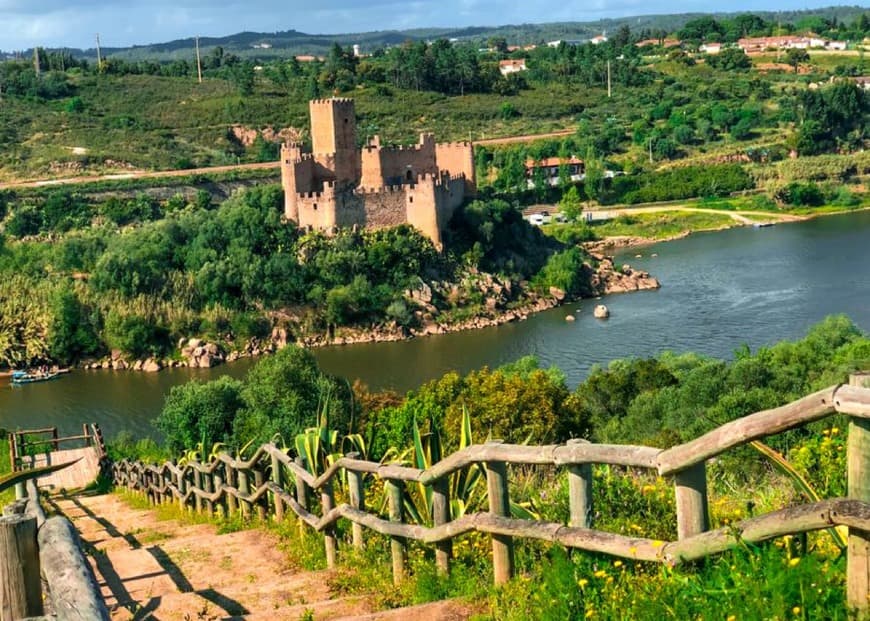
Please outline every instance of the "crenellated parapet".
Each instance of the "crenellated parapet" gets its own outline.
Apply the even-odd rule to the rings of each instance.
[[[415,227],[440,245],[441,231],[458,205],[475,191],[473,149],[471,142],[436,143],[433,133],[422,133],[417,144],[404,146],[382,146],[380,137],[375,134],[361,150],[356,147],[356,123],[353,99],[347,98],[314,99],[310,102],[312,150],[307,154],[298,143],[287,143],[281,147],[282,182],[285,193],[285,216],[302,227],[329,231],[348,226],[376,229],[407,223]]]

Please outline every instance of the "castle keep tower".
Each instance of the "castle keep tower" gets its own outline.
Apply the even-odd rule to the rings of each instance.
[[[359,177],[359,153],[356,147],[356,126],[354,102],[348,98],[335,98],[309,101],[311,124],[312,150],[316,160],[321,160],[324,166],[332,169],[337,185],[357,184]],[[328,162],[332,156],[332,167]]]
[[[360,226],[372,230],[410,223],[440,247],[441,232],[464,199],[475,194],[473,148],[471,142],[436,144],[431,134],[422,134],[418,144],[406,147],[383,147],[376,135],[362,150],[356,149],[356,120],[353,100],[345,97],[310,101],[312,153],[304,153],[299,145],[290,143],[281,147],[281,172],[285,198],[285,217],[301,227],[331,232],[340,227]]]

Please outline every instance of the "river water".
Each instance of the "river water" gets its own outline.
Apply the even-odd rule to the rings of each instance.
[[[690,351],[727,358],[744,342],[754,349],[780,340],[800,338],[810,326],[832,313],[847,313],[863,330],[870,330],[870,251],[870,211],[766,228],[743,228],[693,235],[685,239],[632,250],[617,258],[617,264],[625,262],[653,273],[662,282],[661,290],[608,296],[604,300],[612,314],[606,322],[592,318],[594,299],[537,314],[523,322],[396,343],[365,344],[313,350],[324,370],[368,383],[371,388],[411,389],[452,369],[462,372],[488,365],[497,366],[529,354],[564,371],[572,387],[584,378],[593,365],[624,357],[654,355],[665,350]],[[0,384],[0,428],[32,428],[57,425],[63,433],[80,431],[82,422],[99,422],[108,438],[126,428],[138,436],[156,435],[149,422],[158,414],[169,388],[192,378],[211,379],[223,374],[242,377],[253,362],[244,360],[210,370],[174,369],[155,374],[106,371],[77,371],[56,381],[16,388]],[[576,314],[576,322],[564,321],[567,314]]]

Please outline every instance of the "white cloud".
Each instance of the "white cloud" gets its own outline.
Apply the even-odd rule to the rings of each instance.
[[[130,0],[122,3],[108,0],[0,0],[0,50],[22,49],[38,45],[50,47],[59,46],[93,47],[95,33],[99,32],[104,46],[122,46],[160,42],[197,35],[220,36],[246,30],[271,32],[290,29],[323,34],[377,30],[434,27],[489,26],[512,23],[534,23],[558,21],[583,21],[637,14],[718,10],[727,11],[807,7],[806,0],[756,0],[741,7],[725,0],[714,2],[690,0],[676,4],[661,0],[570,0],[542,5],[529,2],[507,2],[496,0],[320,0],[315,3],[306,0],[234,0],[218,3],[212,0]],[[822,6],[827,3],[823,0],[812,5]]]

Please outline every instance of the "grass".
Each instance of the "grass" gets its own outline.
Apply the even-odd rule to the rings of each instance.
[[[734,219],[725,214],[684,211],[626,215],[598,223],[592,223],[591,227],[596,236],[600,238],[620,236],[641,237],[658,240],[665,239],[688,232],[711,230],[726,228],[738,225]]]
[[[11,473],[11,467],[9,449],[9,441],[5,431],[0,432],[1,441],[0,439],[0,474]],[[0,507],[4,506],[9,503],[15,500],[15,493],[13,488],[0,492]]]

